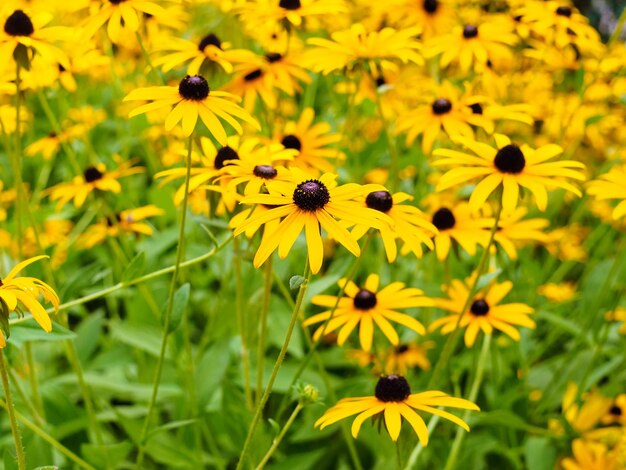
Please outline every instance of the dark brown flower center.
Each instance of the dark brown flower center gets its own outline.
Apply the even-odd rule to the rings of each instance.
[[[279,53],[269,53],[265,54],[265,59],[270,63],[274,63],[281,60],[283,56]]]
[[[434,114],[438,115],[442,115],[450,112],[452,108],[452,103],[447,99],[443,98],[439,98],[432,103],[431,107]]]
[[[244,81],[248,82],[253,81],[261,77],[263,73],[261,69],[256,69],[251,72],[247,74],[243,77]]]
[[[474,300],[470,308],[471,313],[475,316],[484,316],[488,314],[490,308],[488,304],[485,300],[481,299],[476,299],[478,300]]]
[[[253,174],[258,177],[265,179],[274,179],[277,175],[277,170],[270,165],[256,165],[253,170]]]
[[[320,180],[308,180],[297,185],[292,197],[295,204],[299,209],[312,212],[322,208],[330,201],[330,194],[326,186]]]
[[[402,354],[406,352],[410,349],[408,344],[401,344],[395,348],[396,353],[398,354]]]
[[[207,46],[212,45],[220,49],[221,49],[221,42],[217,35],[213,34],[215,33],[211,33],[203,37],[198,46],[199,51],[204,51]]]
[[[385,213],[389,211],[393,207],[393,202],[392,195],[387,191],[375,191],[368,194],[366,198],[366,203],[367,207]]]
[[[572,13],[572,11],[571,7],[567,6],[559,6],[556,10],[556,14],[560,16],[571,17]]]
[[[228,146],[223,146],[225,147],[220,148],[217,153],[214,160],[214,168],[219,170],[223,168],[227,161],[234,160],[239,160],[239,155],[235,150]]]
[[[16,10],[6,19],[4,26],[4,30],[8,35],[15,36],[30,36],[34,31],[34,27],[32,22],[28,15],[27,15],[21,10]]]
[[[469,39],[477,37],[478,33],[478,28],[474,25],[466,25],[463,30],[463,37],[467,39]]]
[[[494,164],[497,169],[503,173],[518,174],[522,172],[526,163],[523,153],[517,145],[509,144],[498,150],[498,151],[494,159]]]
[[[369,310],[376,306],[377,302],[376,294],[373,292],[366,289],[361,289],[355,296],[353,300],[354,307],[360,310]]]
[[[199,75],[191,76],[187,75],[179,82],[179,93],[184,99],[196,101],[201,101],[208,97],[210,91],[208,83],[205,78]]]
[[[90,166],[84,170],[83,176],[86,182],[89,183],[96,181],[100,179],[104,176],[102,172],[97,169],[96,167]]]
[[[279,3],[279,7],[280,7],[287,10],[296,10],[300,8],[301,8],[301,4],[300,0],[280,0]]]
[[[482,115],[483,113],[483,109],[480,103],[474,103],[469,106],[471,109],[473,114],[477,114]]]
[[[620,416],[622,415],[622,411],[621,407],[617,406],[618,405],[614,405],[610,408],[609,413],[612,415],[616,416]]]
[[[287,149],[294,149],[298,151],[300,151],[302,147],[300,139],[296,136],[291,134],[286,136],[281,140],[281,144]]]
[[[438,10],[439,4],[438,0],[424,0],[423,3],[423,7],[426,12],[430,14],[433,14]]]
[[[456,220],[451,210],[447,208],[443,207],[435,212],[432,218],[432,222],[438,230],[443,231],[454,227],[456,223]]]
[[[380,378],[375,388],[375,395],[378,400],[385,402],[400,402],[408,398],[411,393],[410,386],[404,377],[396,375],[388,375]]]

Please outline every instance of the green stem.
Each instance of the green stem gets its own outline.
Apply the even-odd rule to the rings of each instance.
[[[42,439],[50,444],[55,449],[67,457],[83,469],[90,470],[97,470],[91,465],[82,459],[47,433],[36,424],[30,421],[24,416],[15,410],[16,419],[27,428]],[[9,407],[4,401],[0,400],[0,407],[1,407],[8,411]]]
[[[399,174],[399,158],[396,146],[390,133],[388,123],[384,115],[380,94],[378,90],[375,90],[377,110],[383,125],[383,129],[391,159],[391,163],[389,171],[389,175],[391,180],[390,189],[393,193],[397,189]]]
[[[624,8],[619,18],[615,28],[611,35],[609,39],[608,44],[612,44],[619,39],[623,31],[626,24],[626,8]]]
[[[265,455],[259,464],[255,468],[255,470],[262,470],[278,447],[287,432],[304,406],[299,402],[296,407],[290,416],[282,429],[278,435],[274,440],[270,448]]]
[[[15,146],[12,159],[14,175],[14,183],[16,194],[15,206],[16,230],[16,239],[21,241],[23,233],[23,207],[25,202],[23,192],[22,176],[21,145],[21,127],[20,123],[21,101],[21,79],[20,75],[21,67],[18,61],[16,64],[16,72],[15,81],[16,91],[15,142]],[[23,248],[21,243],[18,243],[18,252],[21,259]]]
[[[491,335],[485,335],[479,358],[475,375],[468,398],[468,401],[475,402],[483,379],[491,340]],[[456,433],[454,441],[445,466],[444,470],[451,470],[455,467],[461,447],[467,433],[463,428],[458,427]],[[470,416],[471,411],[466,411],[464,414],[463,419],[465,422]]]
[[[424,448],[420,441],[414,449],[410,455],[404,470],[409,470],[413,469],[416,463],[419,456]],[[429,421],[427,428],[429,436],[433,432],[440,419],[440,415],[433,415]]]
[[[6,408],[9,418],[11,430],[14,440],[16,449],[17,461],[19,470],[26,470],[26,463],[24,451],[21,440],[20,431],[16,419],[15,411],[10,390],[9,381],[6,363],[4,357],[4,351],[0,348],[0,374],[4,391],[6,403]]]
[[[287,351],[295,325],[299,317],[299,313],[306,293],[311,276],[311,273],[307,257],[305,262],[304,281],[300,286],[286,335],[278,357],[275,363],[266,388],[257,407],[251,424],[237,465],[235,470],[241,470],[245,462],[255,433],[262,416],[263,410],[272,391],[273,386]]]
[[[396,441],[395,444],[396,454],[397,466],[398,470],[400,470],[403,468],[401,450],[399,441]]]
[[[263,302],[259,322],[259,326],[257,350],[257,362],[256,385],[256,397],[255,402],[257,406],[260,401],[263,385],[263,379],[265,352],[265,345],[267,326],[267,322],[270,303],[273,280],[273,258],[270,256],[266,263],[264,272],[265,278]]]
[[[163,336],[159,356],[156,367],[152,393],[149,402],[146,416],[142,428],[138,443],[139,449],[136,464],[137,468],[141,468],[143,461],[145,450],[144,445],[148,432],[158,394],[167,343],[170,332],[170,325],[173,308],[173,302],[177,284],[183,253],[185,230],[185,226],[188,200],[191,165],[191,156],[193,140],[193,133],[189,136],[188,145],[188,150],[186,160],[186,175],[183,201],[181,211],[179,234],[174,270],[170,285],[167,303],[167,307],[163,321]]]
[[[34,406],[36,407],[38,415],[45,420],[45,413],[39,387],[39,383],[37,378],[35,361],[34,360],[31,341],[30,342],[25,343],[25,352],[29,370],[29,379],[31,391],[33,399]]]
[[[444,368],[448,366],[450,357],[460,337],[460,330],[459,326],[463,317],[471,304],[477,291],[477,288],[480,278],[486,269],[491,247],[493,243],[502,210],[501,195],[498,191],[498,204],[494,220],[494,224],[491,229],[489,240],[482,254],[471,286],[469,289],[468,296],[459,315],[454,331],[449,336],[440,355],[428,384],[428,389],[431,389],[438,384],[438,380]]]
[[[151,72],[156,76],[159,82],[163,85],[165,82],[164,78],[154,66],[146,49],[143,43],[143,41],[139,31],[136,31],[136,37],[143,57],[149,67]]]
[[[235,300],[236,306],[236,316],[241,339],[241,355],[244,383],[246,406],[249,411],[254,409],[251,386],[250,367],[250,357],[248,345],[248,340],[246,316],[244,312],[244,289],[242,275],[242,268],[240,248],[239,243],[239,239],[234,239],[234,265],[236,298]]]

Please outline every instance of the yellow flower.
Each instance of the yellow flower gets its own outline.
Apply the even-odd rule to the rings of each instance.
[[[46,192],[52,201],[58,201],[56,210],[60,210],[63,205],[73,200],[75,207],[82,207],[89,195],[96,190],[120,193],[122,188],[117,179],[123,177],[142,172],[144,167],[132,167],[133,161],[122,162],[119,156],[115,158],[119,166],[115,170],[108,171],[105,165],[101,163],[95,166],[90,166],[86,168],[81,176],[76,176],[71,182],[59,184],[50,188]]]
[[[548,200],[547,189],[562,188],[581,197],[581,192],[565,179],[585,180],[584,176],[580,170],[586,168],[582,163],[570,160],[546,162],[563,152],[562,148],[554,144],[545,145],[536,150],[524,145],[520,146],[513,144],[509,138],[500,134],[495,134],[496,149],[489,145],[461,137],[454,139],[471,150],[475,155],[447,149],[437,149],[432,153],[436,156],[444,157],[432,163],[436,166],[453,166],[441,178],[437,186],[438,191],[472,180],[481,179],[472,192],[469,202],[471,210],[477,211],[495,189],[502,186],[502,208],[505,213],[513,211],[518,203],[520,186],[527,188],[534,195],[538,208],[542,211],[546,210]]]
[[[561,283],[550,283],[540,286],[537,290],[538,293],[552,302],[559,303],[570,301],[575,295],[577,290],[575,283],[565,282]]]
[[[591,181],[588,185],[587,193],[595,197],[599,200],[616,199],[619,201],[612,213],[613,219],[618,219],[626,215],[626,187],[623,182],[626,181],[626,165],[621,165],[613,168],[606,173],[600,176],[595,180]]]
[[[45,27],[53,18],[51,14],[44,12],[40,12],[30,15],[23,11],[18,9],[5,19],[4,26],[0,31],[0,57],[4,63],[13,60],[14,50],[19,46],[26,48],[31,48],[43,58],[49,62],[53,62],[69,67],[68,58],[62,50],[52,44],[54,41],[70,39],[72,32],[71,28],[64,27]]]
[[[614,310],[606,313],[605,315],[605,319],[611,321],[621,321],[623,322],[619,330],[620,334],[626,335],[626,307],[619,307]]]
[[[564,470],[618,470],[616,463],[615,454],[609,452],[607,446],[599,442],[594,442],[582,439],[575,439],[572,444],[573,458],[565,458],[561,463]]]
[[[412,199],[408,193],[397,192],[392,196],[387,190],[370,192],[364,199],[364,206],[381,212],[390,217],[393,222],[392,226],[380,228],[379,230],[388,260],[391,263],[395,261],[397,253],[396,239],[402,240],[407,251],[411,251],[419,259],[423,254],[422,243],[430,249],[434,249],[432,235],[438,233],[438,229],[433,225],[419,209],[411,205],[402,203]],[[352,233],[358,240],[368,232],[369,226],[359,224],[352,229]]]
[[[311,317],[304,321],[303,325],[308,326],[330,320],[315,331],[313,338],[317,340],[322,334],[329,334],[340,328],[337,340],[338,345],[342,346],[355,328],[359,324],[359,336],[362,349],[369,352],[372,348],[375,323],[393,345],[398,345],[400,341],[399,336],[389,321],[403,325],[419,334],[423,335],[427,332],[422,324],[411,316],[394,311],[394,309],[429,306],[433,306],[435,302],[424,296],[421,290],[414,288],[406,288],[403,282],[395,282],[379,290],[380,279],[378,275],[370,274],[361,289],[353,282],[342,279],[338,282],[340,287],[345,285],[345,296],[339,299],[335,296],[325,295],[319,295],[312,298],[311,302],[315,305],[326,307],[331,309]],[[332,309],[337,303],[337,307],[333,314]]]
[[[346,157],[342,152],[328,145],[337,144],[341,141],[341,135],[331,132],[331,126],[327,123],[314,123],[315,114],[313,108],[305,108],[297,121],[291,121],[287,122],[281,132],[276,135],[275,139],[281,143],[285,148],[296,150],[297,154],[289,163],[289,167],[295,167],[316,175],[320,172],[330,172],[334,170],[334,165],[328,160],[341,160]]]
[[[91,226],[77,239],[77,246],[84,249],[88,249],[104,241],[109,237],[117,237],[124,233],[131,234],[137,234],[150,235],[154,232],[152,226],[142,221],[149,217],[163,215],[165,211],[153,205],[148,205],[134,209],[121,211],[119,214],[115,214],[115,220],[108,218],[97,224]]]
[[[242,134],[244,130],[235,118],[251,124],[255,128],[260,129],[256,120],[243,109],[232,101],[239,101],[234,95],[220,91],[211,91],[207,82],[204,77],[197,75],[191,76],[187,75],[180,82],[178,87],[168,86],[161,86],[140,88],[131,92],[125,97],[123,101],[152,101],[134,109],[129,115],[131,117],[161,108],[172,107],[165,120],[165,130],[170,131],[182,120],[182,128],[184,136],[189,136],[193,132],[199,117],[218,142],[225,145],[228,138],[220,119],[228,123],[237,133]]]
[[[423,59],[420,53],[421,45],[416,38],[420,28],[408,28],[401,30],[397,30],[387,27],[377,31],[367,31],[364,25],[356,23],[348,30],[333,32],[330,39],[318,38],[309,38],[308,43],[313,46],[304,53],[303,61],[312,70],[326,75],[331,72],[346,69],[351,70],[360,65],[366,66],[370,73],[376,76],[381,75],[383,70],[398,70],[397,62],[423,64]]]
[[[45,301],[50,302],[57,311],[60,301],[58,296],[49,285],[38,279],[31,277],[16,277],[17,274],[29,265],[48,256],[43,255],[28,259],[17,264],[7,275],[0,279],[0,307],[2,310],[2,314],[8,316],[9,313],[18,309],[20,305],[32,314],[34,318],[44,331],[49,332],[53,329],[50,317],[39,301],[39,295],[43,296]],[[6,343],[4,335],[0,334],[0,348],[5,347]]]
[[[424,370],[429,370],[431,365],[427,355],[427,350],[434,347],[435,343],[431,341],[427,341],[420,344],[414,343],[410,343],[400,344],[388,350],[383,359],[385,365],[384,369],[386,374],[391,374],[406,375],[409,369],[418,367]]]
[[[497,230],[494,236],[494,241],[499,244],[509,257],[514,260],[517,259],[517,252],[516,245],[529,242],[535,242],[546,243],[549,239],[545,231],[549,224],[547,219],[534,218],[522,220],[527,213],[527,209],[522,207],[518,207],[511,212],[502,213],[499,221]]]
[[[321,16],[334,15],[348,11],[346,5],[342,0],[252,0],[244,3],[235,9],[250,29],[253,29],[264,26],[269,22],[282,22],[288,30],[291,25],[299,27],[304,24],[304,20]]]
[[[439,416],[456,424],[469,431],[467,424],[456,416],[439,408],[444,406],[460,409],[479,411],[478,407],[470,401],[460,398],[455,398],[439,391],[430,391],[412,394],[409,384],[404,377],[393,375],[380,377],[376,386],[374,396],[351,398],[342,399],[314,423],[322,429],[347,417],[358,414],[352,425],[351,433],[354,438],[358,436],[361,426],[368,418],[383,413],[386,428],[392,440],[397,441],[401,430],[403,417],[409,422],[423,446],[428,445],[429,437],[428,430],[423,418],[416,411],[424,412]]]
[[[335,180],[337,176],[329,173],[324,174],[318,179],[313,179],[305,173],[293,168],[293,178],[290,182],[269,181],[265,184],[268,194],[249,195],[241,201],[245,204],[262,204],[272,206],[266,213],[249,218],[235,229],[235,236],[239,235],[252,226],[259,226],[278,219],[282,219],[275,231],[261,242],[254,259],[254,266],[259,268],[278,247],[279,256],[284,259],[287,255],[301,231],[305,229],[311,271],[315,274],[321,269],[323,257],[323,245],[320,227],[357,257],[360,255],[360,248],[355,238],[340,224],[339,220],[378,227],[390,222],[387,216],[377,211],[363,207],[354,199],[366,193],[381,188],[375,185],[348,184],[337,186]]]
[[[519,341],[521,335],[513,325],[535,329],[536,324],[528,315],[534,312],[533,308],[521,303],[498,305],[513,287],[513,282],[494,283],[475,295],[466,312],[461,312],[470,294],[467,279],[465,283],[459,280],[453,280],[446,290],[448,299],[435,299],[437,306],[454,313],[434,321],[429,327],[430,332],[441,327],[441,334],[447,334],[453,332],[457,327],[466,329],[464,337],[466,346],[471,347],[475,342],[478,333],[481,329],[485,335],[491,335],[494,328],[503,332],[515,340]]]
[[[593,430],[610,409],[612,405],[612,399],[604,396],[598,390],[594,389],[586,393],[582,393],[582,404],[579,405],[576,401],[578,393],[578,385],[570,381],[563,397],[561,406],[564,417],[575,431],[582,434],[587,433]]]

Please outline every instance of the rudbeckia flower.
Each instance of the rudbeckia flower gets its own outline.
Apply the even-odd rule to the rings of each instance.
[[[579,438],[574,440],[572,444],[572,450],[573,456],[565,458],[560,462],[564,470],[590,470],[594,469],[603,470],[617,470],[622,467],[618,465],[617,460],[618,454],[615,452],[610,452],[608,448],[604,443],[591,441]]]
[[[432,155],[443,157],[432,164],[436,166],[450,166],[454,167],[443,175],[436,186],[438,191],[472,180],[482,178],[472,192],[469,202],[471,210],[478,210],[497,187],[503,186],[502,205],[504,212],[512,212],[518,203],[520,186],[527,188],[534,195],[538,208],[542,211],[546,210],[548,198],[546,189],[563,188],[581,197],[580,190],[566,180],[569,179],[584,180],[585,176],[580,170],[585,168],[584,164],[570,160],[563,160],[555,162],[547,162],[563,152],[562,148],[554,144],[545,145],[535,150],[525,145],[520,146],[513,144],[509,138],[503,135],[495,134],[497,148],[458,136],[455,140],[471,150],[475,155],[447,149],[436,149]]]
[[[488,133],[493,131],[493,122],[485,117],[480,113],[475,113],[470,105],[463,102],[476,103],[480,101],[482,97],[462,96],[461,91],[448,82],[434,89],[433,99],[430,103],[419,105],[398,117],[396,127],[396,133],[407,133],[407,145],[411,145],[417,136],[422,135],[422,148],[425,153],[429,153],[441,130],[445,131],[448,136],[461,136],[469,138],[474,138],[474,131],[471,126],[483,127]]]
[[[453,240],[459,244],[467,253],[473,256],[476,252],[478,245],[485,247],[489,239],[489,229],[493,226],[494,220],[472,212],[466,202],[452,202],[444,204],[440,202],[433,204],[430,211],[432,224],[437,228],[438,232],[434,234],[435,253],[440,262],[448,256]]]
[[[447,334],[453,332],[457,327],[466,329],[464,337],[466,346],[471,348],[475,341],[478,333],[481,329],[485,335],[491,335],[494,328],[503,332],[515,340],[520,340],[520,334],[513,325],[535,329],[535,322],[527,316],[535,311],[532,308],[522,303],[515,303],[499,305],[500,301],[509,293],[513,286],[513,282],[494,283],[475,295],[466,312],[461,311],[470,293],[468,284],[454,279],[446,290],[448,299],[435,299],[436,306],[454,313],[436,320],[428,327],[431,332],[441,327],[441,334]]]
[[[155,53],[165,52],[165,54],[153,60],[153,65],[161,67],[165,73],[188,61],[187,70],[188,75],[196,75],[201,73],[203,68],[213,63],[217,64],[227,73],[233,73],[233,63],[239,63],[249,60],[253,53],[244,49],[233,49],[229,42],[222,42],[216,34],[209,33],[196,42],[185,39],[168,37],[163,38],[162,42],[154,47]]]
[[[550,225],[548,219],[532,218],[523,220],[527,213],[527,209],[522,207],[517,207],[514,211],[502,214],[498,222],[498,228],[494,235],[494,241],[501,246],[508,256],[513,260],[517,259],[517,252],[516,245],[531,242],[547,243],[549,239],[544,230]]]
[[[549,283],[542,285],[537,288],[537,293],[543,296],[551,302],[558,303],[566,302],[574,298],[577,292],[577,288],[575,284],[570,282],[564,282],[560,283]]]
[[[300,27],[307,18],[312,18],[336,14],[346,12],[347,8],[344,2],[340,0],[256,0],[254,1],[248,1],[237,7],[236,11],[243,21],[249,28],[253,29],[258,26],[262,26],[270,22],[275,22]]]
[[[58,296],[49,285],[38,279],[31,277],[16,277],[17,274],[29,265],[48,256],[43,255],[28,259],[19,263],[5,276],[0,279],[0,307],[2,310],[2,314],[8,316],[9,313],[21,307],[32,314],[34,318],[44,331],[49,332],[53,329],[50,317],[39,301],[39,295],[43,296],[45,301],[50,302],[57,311],[60,301]],[[0,332],[0,349],[6,346],[4,335]]]
[[[191,76],[187,75],[180,82],[178,87],[168,86],[160,86],[141,88],[133,91],[125,97],[123,101],[151,101],[151,103],[142,105],[130,112],[129,116],[131,117],[161,108],[173,106],[165,121],[165,130],[170,131],[182,120],[182,129],[185,136],[191,135],[199,117],[219,143],[226,145],[227,135],[220,119],[228,123],[237,133],[242,134],[244,130],[235,118],[248,123],[254,127],[260,129],[257,122],[251,115],[232,101],[238,101],[238,98],[228,93],[220,91],[211,91],[207,82],[204,77],[197,75]]]
[[[153,205],[149,205],[133,209],[125,210],[115,215],[115,219],[107,218],[97,224],[91,226],[77,239],[77,246],[84,249],[88,249],[103,242],[109,237],[117,237],[123,234],[152,235],[153,231],[153,227],[143,221],[149,217],[162,215],[166,212],[160,208]]]
[[[105,165],[101,163],[95,166],[90,166],[86,168],[81,176],[76,176],[71,182],[65,183],[61,183],[46,190],[47,193],[52,201],[58,201],[57,206],[57,210],[70,201],[73,200],[75,207],[82,207],[88,196],[96,190],[120,193],[122,188],[118,180],[119,178],[143,172],[144,167],[132,167],[133,161],[122,162],[120,158],[116,157],[119,166],[115,170],[108,171]]]
[[[437,415],[454,423],[469,432],[469,426],[458,417],[439,408],[446,407],[476,411],[480,409],[473,403],[465,399],[452,397],[440,391],[430,391],[412,394],[410,386],[404,377],[396,375],[389,375],[380,378],[375,388],[374,396],[351,398],[342,399],[314,423],[322,429],[347,417],[358,414],[352,425],[352,436],[356,439],[362,425],[368,418],[383,413],[385,426],[392,440],[397,442],[402,426],[402,416],[407,420],[419,438],[420,443],[424,446],[428,445],[429,437],[428,430],[423,418],[417,411]]]
[[[320,72],[326,75],[331,72],[346,69],[351,70],[361,63],[374,75],[380,75],[385,70],[398,71],[398,62],[405,64],[411,62],[417,64],[423,64],[423,59],[420,53],[421,43],[415,38],[419,33],[419,28],[408,28],[401,30],[397,30],[387,27],[377,31],[367,31],[364,25],[357,23],[347,30],[331,33],[331,39],[317,38],[309,38],[308,43],[313,46],[304,53],[303,63],[315,72]]]
[[[455,25],[456,17],[452,2],[449,0],[394,0],[396,1],[376,4],[372,4],[384,9],[384,14],[390,24],[395,27],[402,28],[419,25],[422,31],[421,37],[427,39],[447,33]]]
[[[362,289],[353,282],[342,278],[338,283],[340,287],[345,285],[344,296],[338,300],[336,296],[324,295],[315,296],[310,300],[314,304],[331,309],[337,304],[335,311],[329,310],[306,319],[303,323],[304,326],[327,322],[316,330],[313,337],[316,341],[322,334],[329,334],[339,329],[337,340],[339,346],[343,345],[357,325],[359,326],[359,336],[362,349],[368,353],[372,348],[375,323],[393,345],[398,345],[400,341],[399,336],[389,321],[403,325],[419,334],[423,335],[427,332],[422,324],[411,316],[394,311],[396,309],[430,306],[434,306],[434,301],[424,296],[421,290],[414,288],[405,288],[405,284],[401,282],[395,282],[379,290],[380,284],[380,279],[378,275],[372,273],[367,279]]]
[[[621,165],[613,168],[588,184],[587,194],[594,196],[599,200],[616,199],[620,201],[612,211],[612,217],[616,220],[626,215],[626,187],[624,183],[626,180],[626,165]]]
[[[107,22],[107,33],[110,40],[114,43],[118,43],[123,36],[123,31],[127,30],[133,33],[139,30],[141,20],[145,14],[158,17],[167,15],[167,10],[162,7],[158,3],[146,0],[120,0],[116,1],[104,0],[97,0],[94,2],[90,2],[88,17],[82,25],[84,36],[91,38],[98,30],[102,26]]]
[[[339,186],[335,182],[337,175],[326,173],[316,180],[305,173],[294,169],[292,178],[290,182],[268,181],[265,186],[269,194],[250,195],[243,198],[242,204],[260,204],[274,206],[265,213],[249,218],[235,229],[235,237],[244,232],[251,226],[259,226],[278,219],[282,219],[276,230],[262,241],[254,258],[254,266],[259,268],[277,248],[280,258],[285,258],[302,230],[305,230],[310,265],[313,275],[321,269],[323,257],[323,245],[320,228],[324,229],[329,235],[356,256],[360,256],[360,249],[356,240],[338,221],[361,223],[378,228],[392,221],[382,213],[361,206],[355,199],[372,190],[379,189],[377,185],[346,184]]]
[[[431,341],[427,341],[419,344],[415,343],[402,343],[389,349],[382,359],[384,366],[385,374],[396,374],[404,376],[411,369],[418,367],[423,370],[429,370],[431,365],[427,355],[427,350],[432,349],[436,344]]]
[[[331,132],[331,126],[327,123],[314,123],[315,114],[313,108],[306,108],[301,113],[297,121],[288,121],[282,130],[275,137],[285,148],[296,150],[297,154],[289,163],[290,167],[299,168],[313,174],[319,174],[319,172],[330,172],[334,170],[334,164],[330,161],[344,159],[345,155],[340,151],[329,146],[333,144],[338,144],[341,140],[341,135]]]
[[[12,61],[14,50],[20,45],[27,48],[31,48],[43,58],[50,62],[55,62],[65,66],[69,66],[68,59],[65,53],[52,43],[56,41],[69,39],[72,31],[66,27],[45,27],[52,19],[52,15],[44,12],[35,13],[31,16],[18,8],[4,20],[4,27],[0,31],[0,58],[5,62]]]
[[[517,36],[512,33],[512,27],[507,21],[493,20],[480,24],[468,24],[454,28],[451,33],[431,39],[426,45],[425,55],[430,58],[441,54],[440,61],[441,67],[445,68],[453,62],[458,62],[460,68],[463,73],[467,73],[476,65],[483,67],[490,61],[495,63],[506,62],[512,58],[512,48],[518,41]]]
[[[370,192],[364,199],[364,206],[379,211],[389,216],[393,221],[395,225],[379,229],[384,246],[388,261],[391,263],[395,261],[397,254],[396,239],[401,240],[404,244],[416,257],[420,258],[423,254],[422,243],[430,249],[434,249],[432,235],[438,232],[437,228],[427,220],[426,216],[416,207],[403,203],[413,198],[407,193],[398,192],[393,195],[386,190]],[[362,225],[357,225],[352,229],[352,233],[358,240],[367,233],[369,227]]]

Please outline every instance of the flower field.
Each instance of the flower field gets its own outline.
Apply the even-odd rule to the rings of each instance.
[[[334,0],[11,0],[0,4],[0,144],[0,469],[261,469],[626,470],[626,8],[618,2],[571,2],[567,0]]]

